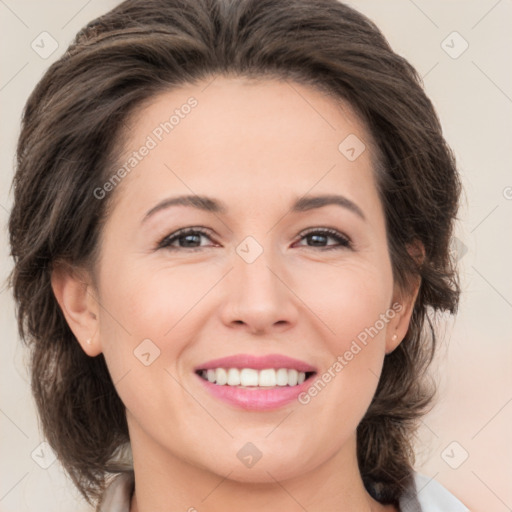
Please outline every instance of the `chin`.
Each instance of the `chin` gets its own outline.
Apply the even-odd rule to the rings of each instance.
[[[252,467],[246,467],[240,462],[234,467],[227,463],[221,466],[225,471],[221,471],[218,465],[215,468],[215,472],[220,473],[228,478],[232,481],[242,483],[265,484],[288,480],[299,476],[305,472],[304,468],[295,460],[285,464],[275,456],[267,458],[269,459],[263,462],[263,457]]]
[[[254,442],[246,441],[233,443],[232,447],[223,449],[220,454],[211,453],[206,469],[230,480],[242,483],[267,484],[296,478],[312,470],[323,462],[319,450],[303,450],[304,444],[294,442],[286,452],[282,443],[277,444],[267,443],[265,447],[263,442]],[[329,459],[329,453],[324,458]]]

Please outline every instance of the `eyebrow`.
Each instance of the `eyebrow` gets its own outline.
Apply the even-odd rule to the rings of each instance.
[[[142,221],[143,222],[156,213],[174,206],[187,206],[209,212],[225,214],[228,211],[226,205],[220,201],[206,196],[194,195],[183,195],[165,199],[149,210],[145,215]],[[361,219],[366,220],[364,213],[358,205],[349,199],[343,196],[334,194],[326,194],[328,195],[306,196],[297,199],[293,204],[291,208],[291,212],[302,212],[323,207],[329,205],[338,205],[350,211],[360,217]]]

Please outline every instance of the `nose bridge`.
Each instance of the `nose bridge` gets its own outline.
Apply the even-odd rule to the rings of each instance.
[[[236,285],[241,293],[242,297],[249,295],[253,302],[263,300],[265,304],[269,305],[269,301],[274,300],[279,292],[278,288],[282,285],[277,278],[273,269],[277,267],[277,260],[274,249],[270,237],[266,237],[264,241],[260,242],[253,236],[248,236],[236,247],[235,268],[236,280],[240,286]]]
[[[262,295],[273,294],[277,285],[275,271],[272,271],[272,267],[275,267],[276,258],[273,253],[273,249],[268,241],[264,246],[257,241],[254,237],[250,236],[240,243],[236,249],[237,256],[235,265],[239,279],[241,279],[246,289],[250,289],[254,293],[260,291]]]
[[[291,293],[283,281],[283,277],[279,275],[282,267],[276,248],[272,246],[271,237],[266,237],[265,244],[261,243],[252,236],[248,236],[235,248],[234,267],[230,277],[230,288],[226,299],[229,304],[226,310],[228,316],[225,321],[238,323],[242,322],[252,329],[260,331],[267,329],[276,323],[291,322],[295,319],[293,304],[290,297]]]

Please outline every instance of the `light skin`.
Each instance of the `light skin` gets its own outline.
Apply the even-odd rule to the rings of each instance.
[[[309,87],[275,80],[253,81],[241,78],[216,77],[214,81],[181,87],[158,95],[133,116],[126,142],[127,155],[141,147],[155,128],[193,95],[199,103],[116,187],[115,202],[102,232],[100,252],[93,274],[84,269],[73,273],[58,268],[53,272],[52,287],[71,328],[89,357],[103,353],[116,388],[125,406],[134,460],[136,488],[130,512],[153,512],[195,509],[205,511],[394,511],[373,500],[363,486],[356,459],[356,429],[373,398],[385,355],[393,351],[406,334],[417,290],[403,291],[394,284],[386,240],[385,217],[374,180],[370,135],[348,105],[341,107],[331,98]],[[204,390],[193,368],[209,360],[240,353],[259,354],[279,353],[308,362],[323,373],[348,349],[358,334],[371,326],[397,302],[403,307],[307,406],[294,402],[273,411],[245,411],[220,401]],[[165,207],[144,219],[148,211],[169,197],[198,194],[224,202],[227,211],[214,213],[187,206]],[[337,193],[355,204],[365,218],[350,208],[333,204],[301,212],[290,211],[296,198]],[[184,227],[203,227],[208,234],[173,241],[173,248],[156,248],[162,239]],[[352,162],[337,147],[351,133],[366,143],[366,150]],[[147,367],[133,353],[145,338],[159,348],[161,354]],[[264,251],[250,264],[235,250],[250,235]],[[249,469],[236,455],[247,442],[254,444],[263,456]],[[301,232],[333,228],[350,241],[348,247],[327,234],[309,238]]]

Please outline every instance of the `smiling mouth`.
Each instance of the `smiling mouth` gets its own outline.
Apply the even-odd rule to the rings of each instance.
[[[265,388],[286,387],[300,386],[306,380],[314,376],[317,372],[302,372],[295,369],[283,368],[276,369],[274,368],[261,369],[245,368],[213,368],[209,369],[199,369],[196,372],[201,378],[213,384],[232,387],[261,389]]]

